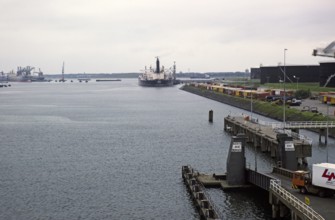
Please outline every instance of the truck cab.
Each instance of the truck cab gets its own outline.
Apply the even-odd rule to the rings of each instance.
[[[300,189],[300,191],[302,191],[301,189],[306,187],[304,186],[310,182],[310,172],[308,171],[298,170],[293,173],[292,184],[293,187],[296,188]]]

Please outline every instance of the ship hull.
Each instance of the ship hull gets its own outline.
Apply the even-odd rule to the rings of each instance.
[[[12,77],[8,77],[7,80],[7,81],[12,82],[47,82],[47,81],[44,77],[40,77],[30,76],[32,77],[24,76],[16,76]]]
[[[168,80],[143,80],[139,79],[138,81],[140,86],[153,87],[163,87],[172,86],[174,85],[174,81],[172,79]]]

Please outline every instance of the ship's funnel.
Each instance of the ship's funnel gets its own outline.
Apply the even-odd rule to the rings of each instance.
[[[156,65],[156,69],[155,73],[160,73],[160,64],[159,59],[157,56]]]

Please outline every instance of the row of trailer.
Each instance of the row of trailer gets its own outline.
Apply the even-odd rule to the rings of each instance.
[[[322,103],[327,104],[335,105],[335,92],[320,92],[319,95],[320,99]]]
[[[279,89],[264,89],[262,90],[254,88],[239,86],[241,87],[236,87],[228,86],[221,84],[196,83],[190,83],[189,85],[203,89],[209,90],[217,92],[234,96],[242,97],[247,98],[251,98],[252,94],[252,98],[264,101],[276,101],[274,100],[269,100],[269,98],[274,97],[283,97],[284,95],[284,91]],[[316,99],[318,98],[322,103],[326,104],[335,105],[335,92],[320,92],[318,96],[314,97]],[[286,97],[290,97],[294,95],[294,92],[291,90],[286,90]]]
[[[275,95],[282,96],[284,95],[284,91],[280,90],[260,90],[255,88],[245,87],[234,87],[222,85],[215,84],[197,83],[192,83],[189,85],[203,89],[214,91],[216,92],[234,96],[246,98],[251,98],[266,101],[266,97],[272,96]],[[286,96],[290,96],[294,93],[291,91],[286,91]]]

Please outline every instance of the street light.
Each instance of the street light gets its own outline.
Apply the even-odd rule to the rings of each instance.
[[[329,119],[329,104],[327,99],[327,127],[325,140],[326,148],[326,161],[328,164],[328,150],[327,141],[329,133],[328,127]]]
[[[252,122],[253,110],[253,102],[252,98],[253,94],[251,90],[250,91],[250,106],[251,114],[250,119]]]
[[[250,90],[250,107],[251,113],[250,120],[252,123],[253,111],[253,98],[252,100],[253,96],[253,92],[254,91]],[[257,173],[257,152],[256,143],[255,145],[255,150],[254,154],[255,158],[255,170]]]
[[[283,119],[284,129],[285,127],[285,120],[286,122],[285,118],[286,119],[285,115],[286,101],[286,91],[285,87],[286,75],[286,53],[287,49],[285,47],[284,52],[284,82],[283,80],[284,88],[284,101],[283,108],[284,106],[283,113]]]
[[[298,90],[298,82],[300,78],[294,75],[293,78],[295,78],[297,80],[296,85],[296,90]]]

